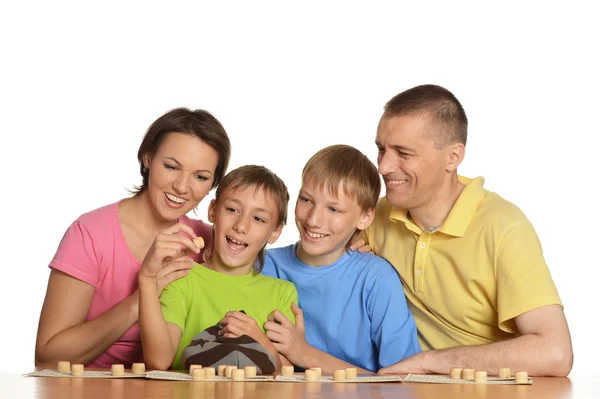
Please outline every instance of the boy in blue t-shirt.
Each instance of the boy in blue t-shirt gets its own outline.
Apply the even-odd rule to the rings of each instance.
[[[298,290],[300,308],[293,303],[292,309],[297,318],[295,326],[279,311],[274,311],[264,325],[267,335],[278,351],[296,366],[302,368],[319,367],[326,372],[349,367],[358,367],[364,371],[375,372],[421,351],[414,320],[408,309],[400,279],[394,268],[385,260],[372,254],[347,251],[349,243],[372,223],[381,187],[380,178],[376,167],[364,154],[352,147],[344,145],[334,145],[317,152],[307,163],[302,174],[302,186],[296,203],[295,218],[300,237],[298,243],[286,247],[267,250],[263,274],[291,281]]]

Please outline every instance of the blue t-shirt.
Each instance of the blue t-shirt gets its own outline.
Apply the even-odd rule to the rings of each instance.
[[[305,264],[298,259],[295,252],[296,244],[286,247],[267,250],[263,274],[288,280],[296,286],[299,298],[299,306],[303,309],[307,342],[314,347],[349,363],[374,372],[422,351],[418,342],[415,322],[408,308],[399,276],[393,267],[384,259],[371,254],[362,254],[356,251],[346,253],[337,261],[329,266],[313,267]]]

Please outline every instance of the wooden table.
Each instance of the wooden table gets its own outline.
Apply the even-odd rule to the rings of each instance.
[[[140,379],[92,379],[70,378],[24,377],[17,375],[0,374],[0,398],[43,398],[47,399],[70,398],[100,399],[141,398],[149,399],[156,398],[225,398],[229,399],[238,398],[248,399],[261,398],[294,398],[313,397],[344,398],[353,397],[382,399],[387,398],[461,398],[498,398],[525,399],[600,398],[600,377],[562,378],[533,378],[533,385],[455,385],[404,383],[366,383],[362,384],[344,383],[221,382],[193,382],[163,381]]]

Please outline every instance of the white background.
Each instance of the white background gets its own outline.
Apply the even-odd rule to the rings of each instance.
[[[209,109],[223,123],[234,145],[231,167],[257,162],[275,170],[287,183],[293,199],[297,194],[302,166],[316,150],[336,142],[354,145],[376,160],[375,129],[384,103],[396,93],[422,83],[437,83],[453,91],[465,108],[470,122],[466,158],[458,172],[469,177],[485,176],[486,187],[518,205],[532,221],[542,241],[546,258],[564,303],[574,342],[576,374],[597,373],[598,279],[598,199],[591,193],[596,192],[599,99],[598,20],[588,3],[502,2],[494,6],[462,2],[405,4],[373,2],[299,2],[295,5],[249,1],[223,5],[173,2],[6,2],[0,8],[0,51],[1,205],[0,372],[31,372],[37,323],[46,287],[50,261],[66,228],[81,214],[127,196],[126,189],[140,182],[136,153],[145,130],[159,115],[176,106]],[[291,244],[298,235],[293,224],[286,228],[278,244]],[[207,200],[199,207],[198,217],[205,219]]]

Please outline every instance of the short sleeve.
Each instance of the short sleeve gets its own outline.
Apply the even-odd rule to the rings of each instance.
[[[101,264],[97,251],[94,239],[90,231],[79,221],[75,221],[68,229],[64,235],[60,243],[56,253],[49,266],[49,267],[60,271],[96,287],[101,273]]]
[[[281,303],[279,310],[291,321],[295,324],[295,316],[292,310],[291,306],[292,302],[298,305],[298,296],[296,288],[291,282],[285,281],[285,289],[283,292],[280,303]]]
[[[555,285],[543,256],[541,245],[534,229],[530,222],[523,216],[522,220],[517,221],[512,228],[508,229],[502,238],[497,257],[497,277],[498,325],[502,330],[513,334],[518,332],[514,322],[514,318],[526,312],[543,306],[555,304],[562,305]]]
[[[367,308],[371,321],[371,339],[378,352],[378,364],[380,368],[385,367],[411,356],[421,351],[418,341],[415,321],[408,308],[402,286],[399,277],[391,265],[386,264],[386,268],[374,276],[374,280],[367,301]]]
[[[187,278],[181,278],[181,279],[171,282],[163,291],[160,296],[160,303],[162,312],[166,322],[177,325],[184,332],[187,316],[187,297],[186,292],[187,282]]]

